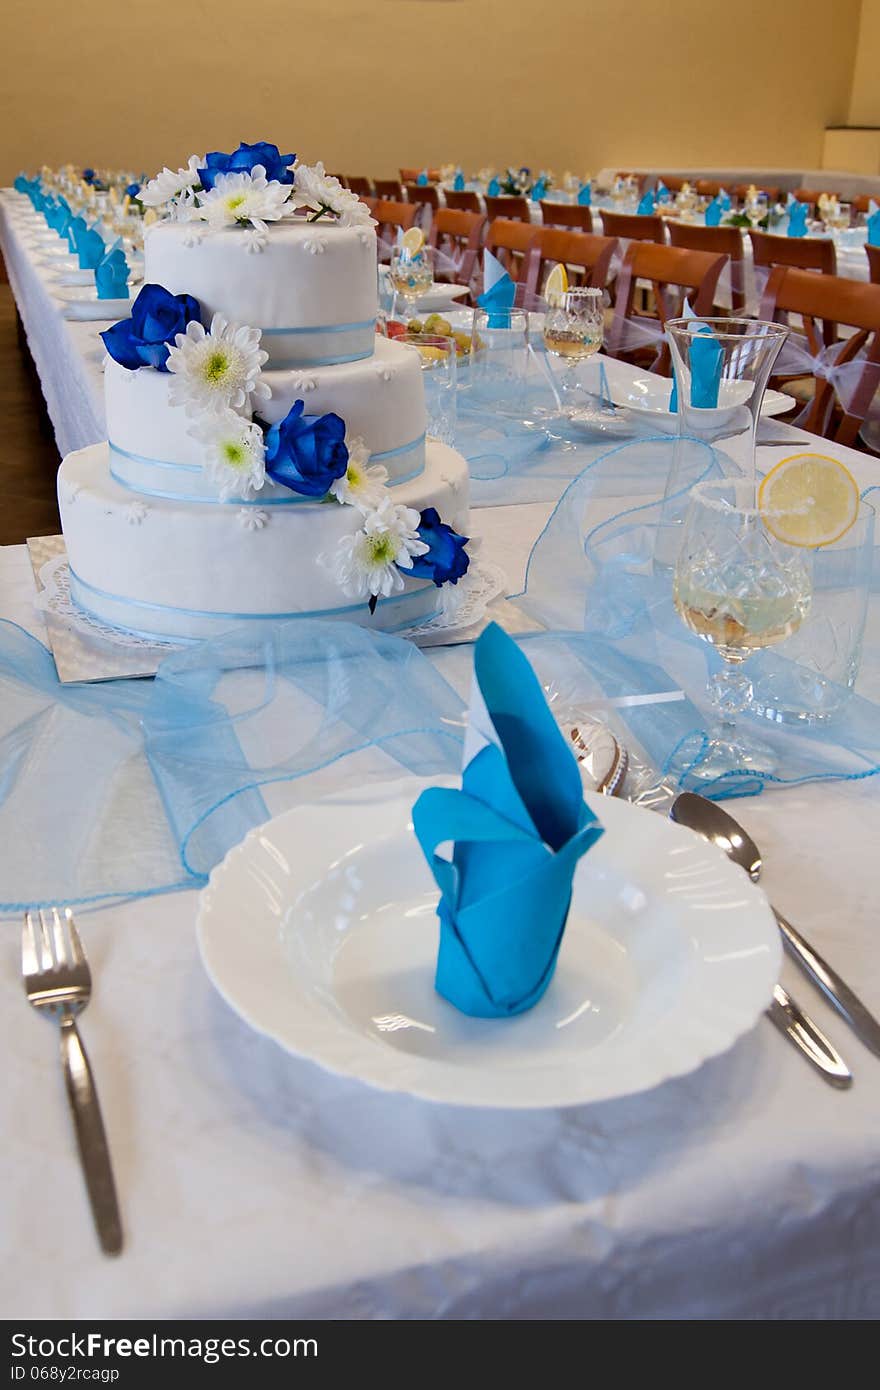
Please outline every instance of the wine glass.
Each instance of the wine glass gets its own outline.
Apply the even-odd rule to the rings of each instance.
[[[417,251],[410,251],[403,247],[396,248],[391,257],[389,279],[395,295],[395,307],[398,294],[404,301],[407,320],[413,317],[419,297],[430,291],[433,283],[433,249],[424,245]]]
[[[711,780],[733,770],[772,771],[775,761],[772,751],[736,725],[736,717],[752,703],[752,681],[742,666],[753,652],[784,641],[799,628],[810,607],[812,592],[810,551],[783,542],[777,533],[786,534],[784,510],[762,510],[754,505],[754,485],[750,479],[739,478],[699,483],[692,489],[681,549],[674,571],[673,590],[675,606],[684,624],[719,653],[724,665],[709,679],[708,693],[720,721],[693,773]]]
[[[550,301],[544,320],[543,339],[546,350],[561,359],[565,367],[560,381],[563,398],[569,402],[566,412],[571,419],[582,420],[592,418],[595,412],[583,407],[574,407],[574,396],[578,386],[578,365],[597,353],[602,345],[604,332],[603,291],[597,288],[580,287],[569,290]]]

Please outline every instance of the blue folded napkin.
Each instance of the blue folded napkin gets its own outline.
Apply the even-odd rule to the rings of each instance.
[[[534,202],[539,202],[545,197],[547,189],[546,184],[546,179],[538,178],[533,185],[531,191],[531,200]]]
[[[658,203],[668,203],[671,199],[671,195],[669,190],[661,180],[658,184],[656,190],[656,198]]]
[[[69,205],[64,198],[59,198],[55,221],[53,225],[59,237],[66,239],[71,218],[71,210]]]
[[[495,256],[489,251],[485,249],[483,259],[483,279],[484,289],[476,303],[489,313],[487,327],[492,328],[502,328],[510,325],[510,312],[514,303],[516,287],[510,276]]]
[[[29,183],[24,174],[20,174],[15,178],[13,186],[16,191],[20,193],[27,194],[29,189]]]
[[[462,172],[459,168],[456,173],[454,178],[453,187],[455,191],[464,191],[465,187],[465,180]]]
[[[637,212],[640,215],[652,215],[655,211],[655,200],[653,191],[650,190],[643,195],[638,205]]]
[[[807,220],[808,204],[794,200],[789,204],[788,211],[789,219],[787,233],[789,237],[804,237],[807,233]]]
[[[693,332],[689,355],[689,362],[691,377],[691,406],[704,409],[717,409],[723,367],[724,351],[712,329],[704,323]],[[674,378],[669,408],[672,413],[679,412],[677,382]],[[686,303],[684,317],[696,317]]]
[[[728,212],[731,210],[732,204],[731,198],[725,189],[721,189],[718,194],[717,197],[723,212]]]
[[[67,230],[67,237],[69,248],[71,254],[77,254],[77,238],[86,228],[86,224],[85,219],[80,216],[71,216]]]
[[[128,287],[129,271],[123,250],[119,246],[115,246],[105,254],[94,271],[98,299],[128,299]]]
[[[714,227],[720,225],[723,213],[723,210],[719,198],[717,197],[710,202],[706,209],[705,214],[705,226]]]
[[[105,246],[103,238],[97,230],[86,226],[81,232],[75,233],[76,247],[80,269],[96,269],[105,253]]]
[[[867,219],[867,243],[873,246],[880,245],[880,208],[871,213]]]
[[[488,184],[487,192],[489,196],[495,197],[499,196],[500,191],[500,187],[498,179],[493,177]]]
[[[413,809],[414,830],[441,892],[438,910],[440,934],[435,989],[463,1013],[482,1018],[506,1018],[530,1008],[541,998],[552,978],[570,906],[573,876],[579,860],[603,834],[602,826],[583,801],[583,784],[573,753],[551,713],[530,663],[512,640],[493,622],[483,633],[474,647],[474,685],[460,789],[432,788],[422,793]],[[438,846],[453,843],[452,861],[437,855]]]
[[[426,186],[428,183],[428,176],[426,170],[422,170],[418,175],[416,181],[418,186]]]
[[[591,180],[582,184],[577,195],[577,203],[581,206],[591,206],[592,200],[592,193]]]

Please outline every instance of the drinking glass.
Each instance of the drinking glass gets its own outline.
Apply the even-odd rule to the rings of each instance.
[[[529,359],[529,315],[525,309],[513,308],[508,310],[476,310],[473,316],[468,376],[470,393],[475,404],[491,406],[496,412],[521,417],[525,408],[525,393]]]
[[[407,319],[413,317],[418,299],[432,288],[433,280],[433,249],[424,245],[416,252],[410,252],[401,246],[392,253],[390,265],[390,283],[395,295],[395,305],[398,294],[404,301]]]
[[[446,336],[410,333],[399,336],[396,340],[417,350],[420,356],[426,405],[428,434],[448,445],[454,445],[456,428],[457,347],[454,339]]]
[[[859,672],[871,588],[875,538],[875,515],[873,507],[862,501],[854,524],[837,540],[811,552],[812,578],[812,598],[809,614],[784,648],[785,662],[773,663],[755,675],[751,709],[778,724],[805,726],[823,725],[844,706],[853,692]]]
[[[567,414],[573,419],[581,420],[591,417],[594,412],[589,409],[575,406],[575,394],[578,388],[578,365],[597,353],[602,346],[604,331],[603,292],[600,288],[573,288],[549,302],[543,325],[543,342],[548,352],[562,360],[564,367],[560,383]]]
[[[675,606],[684,624],[720,655],[723,665],[709,680],[708,693],[719,720],[695,774],[711,779],[733,770],[772,771],[775,760],[772,751],[736,724],[736,716],[750,705],[753,692],[751,679],[743,667],[750,654],[784,641],[800,627],[809,610],[812,592],[810,552],[780,540],[773,528],[785,532],[786,512],[757,509],[751,480],[739,478],[700,483],[693,488],[680,551],[674,572],[673,591]]]

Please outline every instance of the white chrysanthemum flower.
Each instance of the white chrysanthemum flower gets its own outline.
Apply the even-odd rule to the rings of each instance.
[[[355,598],[385,597],[404,588],[404,580],[401,570],[412,568],[413,557],[426,552],[429,547],[418,538],[419,512],[394,503],[387,496],[377,509],[366,517],[363,528],[341,540],[334,556],[321,558],[321,563],[328,566],[345,594]]]
[[[259,329],[229,323],[223,315],[214,314],[208,333],[199,321],[191,321],[184,332],[176,335],[175,345],[170,348],[166,369],[174,376],[169,397],[172,404],[184,406],[188,415],[195,416],[207,411],[239,410],[255,400],[270,399],[269,387],[260,379],[262,365],[268,360],[268,354],[259,347],[261,335]]]
[[[255,531],[264,529],[269,521],[269,511],[253,506],[239,508],[237,515],[238,523],[245,529]]]
[[[246,499],[263,487],[266,478],[263,435],[258,425],[232,410],[226,410],[221,413],[207,416],[188,432],[203,444],[205,451],[205,468],[210,478],[218,484],[220,501],[226,501],[232,498]],[[255,520],[254,525],[265,524]]]
[[[356,195],[344,187],[337,178],[326,174],[323,163],[319,162],[313,166],[297,163],[294,169],[294,187],[291,202],[295,208],[308,208],[316,216],[311,220],[316,220],[324,214],[331,213],[338,218],[340,225],[347,227],[376,225],[368,207]]]
[[[267,180],[263,166],[257,164],[252,171],[237,171],[220,174],[216,177],[213,188],[199,193],[199,215],[213,228],[250,224],[264,235],[268,233],[267,223],[281,219],[289,209],[291,186]]]
[[[329,492],[340,504],[353,505],[366,515],[378,508],[385,496],[388,475],[386,467],[379,464],[368,466],[370,453],[361,437],[346,439],[349,455],[348,467],[344,475],[332,483]]]
[[[204,157],[194,155],[189,158],[187,167],[173,171],[166,166],[158,175],[143,186],[138,195],[139,201],[146,207],[163,207],[174,199],[180,197],[191,190],[199,185],[199,168],[204,166]]]

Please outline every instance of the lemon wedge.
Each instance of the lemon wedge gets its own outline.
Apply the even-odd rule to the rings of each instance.
[[[849,470],[837,459],[817,454],[802,453],[783,459],[762,480],[758,494],[758,506],[767,529],[779,539],[791,545],[812,548],[830,545],[846,534],[857,518],[860,501],[858,485]]]
[[[420,252],[425,242],[424,234],[420,227],[412,227],[405,232],[402,238],[402,248],[411,256],[415,256]]]
[[[554,266],[547,279],[544,292],[544,296],[550,306],[554,307],[558,305],[569,288],[568,278],[565,266],[561,263]]]

